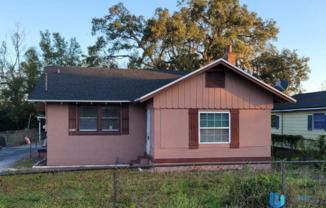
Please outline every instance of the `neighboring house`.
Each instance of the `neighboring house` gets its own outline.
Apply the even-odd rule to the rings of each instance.
[[[272,121],[271,125],[273,134],[297,135],[301,135],[308,139],[317,139],[321,135],[326,135],[326,121],[325,117],[326,111],[326,91],[317,92],[300,94],[295,95],[292,97],[298,101],[295,103],[281,103],[274,105],[272,112]]]
[[[117,156],[120,163],[130,163],[134,165],[142,160],[130,162],[144,155],[153,163],[217,162],[230,161],[262,161],[271,160],[271,111],[274,102],[295,102],[295,100],[261,81],[235,66],[235,55],[230,48],[223,58],[192,72],[161,70],[144,70],[66,67],[55,66],[47,67],[30,96],[29,101],[46,103],[46,109],[48,148],[47,165],[115,164]]]

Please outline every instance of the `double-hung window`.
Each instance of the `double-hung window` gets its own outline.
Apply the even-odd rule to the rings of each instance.
[[[97,107],[93,106],[82,106],[80,107],[79,108],[79,130],[82,131],[97,131],[98,127],[97,129]]]
[[[101,125],[102,131],[119,131],[120,115],[120,108],[118,107],[102,107],[102,111],[101,116],[102,114],[101,120],[102,118],[102,123]]]
[[[200,125],[199,130],[199,142],[203,144],[208,143],[230,143],[230,113],[228,112],[200,112],[199,115],[199,121]]]
[[[78,110],[79,120],[79,124],[78,128],[79,132],[99,132],[97,133],[104,132],[112,132],[112,133],[121,131],[120,130],[120,107],[118,106],[79,106]]]
[[[313,114],[313,129],[318,130],[324,130],[325,128],[325,114],[323,113],[315,113],[317,114]]]
[[[271,127],[274,129],[279,129],[279,116],[273,115],[271,117]]]

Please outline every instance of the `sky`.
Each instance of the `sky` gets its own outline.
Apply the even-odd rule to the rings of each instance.
[[[51,32],[58,32],[67,39],[75,36],[82,47],[84,53],[87,54],[87,47],[94,44],[96,38],[91,35],[92,19],[102,17],[108,14],[108,8],[120,2],[124,3],[131,13],[148,17],[153,16],[155,9],[159,7],[168,9],[172,12],[177,10],[177,0],[98,0],[94,1],[86,0],[57,0],[53,1],[41,0],[34,0],[30,1],[22,0],[0,0],[0,4],[2,8],[0,15],[0,41],[5,40],[10,44],[10,34],[14,32],[17,24],[25,31],[26,35],[25,46],[27,48],[31,46],[38,46],[40,39],[40,31],[44,31],[47,29]],[[310,78],[308,81],[304,81],[302,85],[306,92],[310,92],[326,90],[326,68],[323,63],[326,58],[326,11],[326,0],[240,0],[241,5],[246,4],[249,11],[255,12],[264,19],[274,19],[277,23],[276,25],[279,29],[278,40],[272,43],[280,50],[286,48],[292,50],[296,50],[300,57],[303,56],[310,58],[309,65],[311,69]],[[324,82],[324,89],[321,87]]]

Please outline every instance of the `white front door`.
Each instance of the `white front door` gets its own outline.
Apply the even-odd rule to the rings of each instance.
[[[147,109],[147,121],[146,136],[146,152],[149,156],[150,148],[150,111],[151,110]]]

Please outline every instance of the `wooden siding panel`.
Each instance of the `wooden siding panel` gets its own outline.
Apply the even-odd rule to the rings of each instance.
[[[196,107],[198,108],[202,108],[203,104],[203,103],[205,100],[204,96],[205,90],[204,86],[203,88],[204,82],[203,78],[202,80],[201,77],[203,75],[199,75],[195,78],[194,78],[196,81],[196,101],[197,99]]]
[[[248,85],[244,84],[242,84],[243,87],[242,88],[243,98],[244,104],[243,108],[245,109],[249,109],[250,107],[250,95],[245,93],[248,91],[249,91],[249,89]],[[244,83],[243,81],[242,83]]]
[[[167,89],[166,94],[166,108],[172,108],[173,100],[173,90],[174,89],[171,88]]]
[[[185,82],[185,108],[190,108],[191,104],[190,106],[191,102],[191,82],[192,81],[188,80],[186,81]]]
[[[207,106],[211,109],[215,108],[215,90],[219,89],[217,88],[210,88],[208,89],[209,103],[208,102],[209,106]]]
[[[178,108],[179,106],[179,85],[175,85],[177,86],[174,86],[172,90],[173,90],[173,102],[172,104],[173,108]]]
[[[154,106],[162,109],[167,108],[176,109],[181,108],[193,108],[212,109],[216,108],[225,109],[271,109],[273,106],[273,99],[272,94],[267,92],[256,85],[246,80],[231,73],[226,73],[225,82],[225,88],[205,88],[205,74],[201,74],[191,79],[187,80],[167,89],[159,94],[159,99],[154,98]]]
[[[214,107],[218,109],[219,108],[221,108],[221,89],[219,88],[215,88],[214,90],[215,94],[214,97],[215,95],[214,104],[215,106]]]
[[[249,90],[252,92],[249,94],[249,99],[250,109],[254,109],[255,107],[255,102],[256,88],[252,86],[251,85]]]
[[[241,87],[235,86],[237,87],[236,90],[237,95],[238,99],[237,98],[238,102],[238,107],[239,109],[243,109],[244,107],[244,91],[243,87]],[[242,80],[238,80],[240,81],[239,84],[243,84]]]
[[[208,109],[209,107],[209,102],[214,102],[214,100],[210,100],[209,93],[209,89],[213,89],[211,88],[206,88],[204,82],[203,85],[203,99],[202,106],[199,108],[203,108]],[[204,79],[204,73],[201,78]]]
[[[166,93],[167,92],[163,91],[159,94],[160,98],[159,100],[160,104],[160,106],[159,104],[160,108],[166,108]]]
[[[178,89],[179,93],[179,97],[178,100],[179,98],[179,102],[178,104],[179,108],[185,108],[185,82],[181,82],[179,85]]]
[[[197,108],[197,90],[196,77],[190,80],[191,84],[191,90],[190,103],[190,107],[193,108]]]
[[[237,88],[238,88],[238,83],[232,82],[231,80],[232,85],[232,89],[231,93],[232,95],[232,108],[237,109],[238,109],[238,96],[239,92]],[[230,74],[229,77],[231,76]]]
[[[260,109],[266,109],[266,95],[262,89],[259,89],[258,92],[258,96],[260,96],[262,100],[261,104],[260,105]]]
[[[221,107],[222,109],[226,109],[227,107],[227,99],[226,95],[227,97],[227,93],[226,89],[222,88],[219,90],[221,90],[221,94],[220,98],[221,102]]]
[[[160,93],[159,95],[153,98],[153,108],[159,108],[160,106],[160,96],[161,98]]]
[[[233,108],[233,105],[232,100],[233,102],[232,93],[230,91],[227,91],[226,94],[226,108]]]

